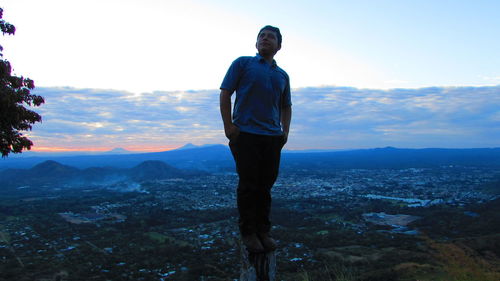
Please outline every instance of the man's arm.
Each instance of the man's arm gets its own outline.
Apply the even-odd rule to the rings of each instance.
[[[231,110],[231,97],[232,93],[230,91],[222,89],[220,93],[220,110],[224,127],[225,134],[228,139],[230,139],[236,136],[239,132],[239,128],[234,125],[232,121]]]
[[[287,107],[283,107],[281,113],[281,120],[282,128],[284,133],[285,143],[287,142],[290,126],[292,115],[292,110],[291,106],[285,106]]]

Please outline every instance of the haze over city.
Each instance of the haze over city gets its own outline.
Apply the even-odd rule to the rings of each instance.
[[[228,66],[238,56],[255,54],[256,32],[266,24],[279,26],[283,34],[283,47],[276,57],[278,64],[287,71],[291,78],[294,115],[287,149],[342,149],[392,146],[413,148],[432,147],[500,147],[500,20],[496,15],[500,5],[497,1],[307,1],[256,1],[250,2],[232,1],[58,1],[6,0],[2,2],[4,19],[16,26],[16,36],[3,36],[4,57],[12,63],[15,73],[34,79],[37,86],[34,92],[46,97],[46,103],[35,110],[43,115],[43,122],[27,133],[34,142],[34,151],[107,150],[117,147],[141,151],[158,151],[172,149],[190,142],[196,144],[225,143],[218,107],[218,89]]]

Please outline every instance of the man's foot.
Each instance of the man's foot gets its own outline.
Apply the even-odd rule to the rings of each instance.
[[[265,251],[264,247],[259,239],[256,234],[250,234],[248,235],[242,235],[242,239],[243,243],[246,247],[247,251],[254,253],[260,253],[265,252]]]
[[[259,233],[258,236],[260,240],[261,244],[262,244],[266,251],[272,251],[276,250],[277,246],[277,244],[275,240],[269,236],[269,233]]]

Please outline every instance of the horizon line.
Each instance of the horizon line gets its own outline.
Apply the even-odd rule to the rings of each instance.
[[[33,152],[42,154],[49,153],[67,154],[68,153],[98,153],[113,152],[113,150],[121,150],[126,152],[139,153],[145,153],[166,152],[182,148],[188,145],[192,145],[194,146],[185,149],[196,149],[208,146],[214,146],[218,145],[227,146],[226,144],[217,143],[196,145],[191,143],[187,143],[180,146],[159,148],[139,148],[135,147],[131,148],[123,147],[115,147],[111,148],[107,147],[95,148],[71,148],[55,147],[57,148],[44,147],[41,149],[37,149],[25,150],[21,153],[17,153],[12,155],[20,155],[28,152]],[[421,149],[499,149],[500,146],[486,147],[406,147],[384,146],[371,146],[369,147],[337,148],[320,148],[284,149],[281,151],[286,152],[316,151],[342,151],[355,150],[378,149],[386,149],[390,148],[395,149],[412,149],[416,150]]]

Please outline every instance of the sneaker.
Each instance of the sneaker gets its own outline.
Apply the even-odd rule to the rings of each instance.
[[[269,233],[259,233],[258,236],[260,240],[261,244],[262,244],[266,251],[272,251],[276,250],[277,246],[277,244],[275,240],[269,236]]]
[[[258,253],[265,252],[264,246],[263,246],[261,242],[258,238],[256,234],[255,233],[253,234],[245,235],[241,237],[243,243],[246,247],[247,251],[253,253]]]

